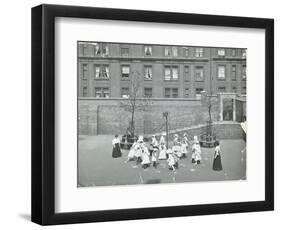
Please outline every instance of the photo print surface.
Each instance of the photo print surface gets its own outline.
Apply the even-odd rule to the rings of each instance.
[[[247,88],[246,53],[247,49],[234,47],[207,47],[149,44],[123,43],[95,41],[77,41],[77,68],[78,96],[77,100],[78,114],[77,122],[78,132],[78,151],[77,155],[78,163],[77,187],[149,184],[200,182],[217,181],[246,180],[246,137],[247,131],[246,100]]]

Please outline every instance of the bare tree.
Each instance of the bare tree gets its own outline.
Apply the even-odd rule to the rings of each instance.
[[[127,111],[131,113],[131,119],[129,127],[131,134],[134,135],[135,133],[135,115],[136,111],[144,111],[145,109],[149,104],[149,99],[147,98],[143,98],[141,94],[140,87],[141,89],[142,76],[139,71],[131,71],[129,77],[129,93],[127,97],[120,103],[120,107],[124,108],[126,112]]]

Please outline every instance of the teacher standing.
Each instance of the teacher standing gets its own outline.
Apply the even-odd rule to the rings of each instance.
[[[120,139],[119,139],[117,134],[116,134],[114,139],[112,140],[112,144],[113,148],[112,155],[113,158],[117,158],[122,156],[122,153],[120,149]]]

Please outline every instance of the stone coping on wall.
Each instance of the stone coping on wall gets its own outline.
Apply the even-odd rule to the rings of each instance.
[[[169,130],[169,135],[170,135],[186,132],[190,133],[192,131],[197,130],[201,130],[202,128],[206,128],[207,125],[205,124],[199,124],[199,125],[188,127],[183,128],[179,129]],[[235,121],[216,121],[212,123],[215,129],[220,126],[236,125],[239,130],[239,135],[238,133],[239,138],[242,138],[243,131],[242,130],[240,123]],[[149,138],[153,135],[154,135],[157,137],[161,136],[163,132],[163,130],[161,133],[145,134],[144,137]],[[227,139],[230,137],[225,136],[225,139]],[[241,133],[240,131],[241,129]]]

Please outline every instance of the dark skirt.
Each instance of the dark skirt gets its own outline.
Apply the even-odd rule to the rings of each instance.
[[[122,156],[122,152],[121,152],[119,143],[116,143],[114,147],[113,146],[112,156],[113,158],[117,158]]]
[[[213,163],[213,170],[216,171],[221,171],[222,169],[221,157],[219,154],[218,156],[214,158]]]

